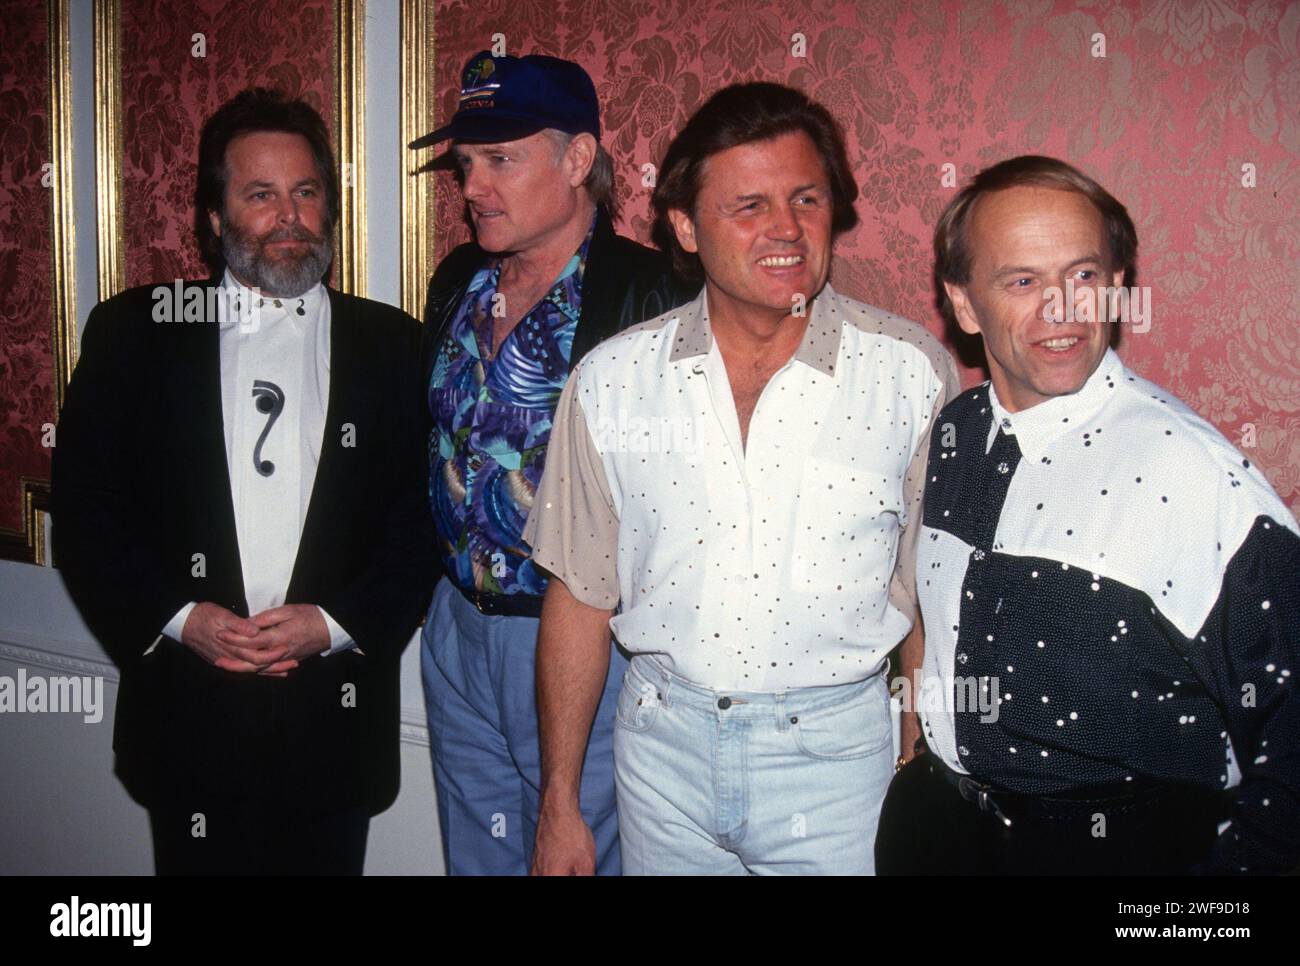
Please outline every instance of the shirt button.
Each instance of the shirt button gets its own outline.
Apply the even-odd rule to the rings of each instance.
[[[958,747],[958,755],[965,756],[969,755],[969,750],[963,745]]]
[[[1011,427],[1011,422],[1009,418],[1003,417],[1001,421],[1001,425],[1004,430],[1009,430]]]
[[[726,711],[731,705],[731,699],[728,697],[721,697],[717,703],[719,708]]]
[[[968,660],[968,656],[965,652],[957,653],[957,658],[958,662],[964,665]]]
[[[972,553],[972,558],[976,561],[982,561],[986,558],[986,554],[984,550],[976,548]]]
[[[1000,474],[1005,475],[1010,471],[1009,465],[1005,461],[998,463],[997,470]]]

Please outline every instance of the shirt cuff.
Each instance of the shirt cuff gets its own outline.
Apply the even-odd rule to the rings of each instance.
[[[145,651],[144,656],[150,654],[161,642],[163,635],[178,642],[182,641],[183,628],[192,610],[197,606],[197,602],[191,601],[182,607],[163,628],[161,633]]]
[[[346,649],[355,649],[360,654],[365,655],[350,636],[334,618],[318,605],[317,608],[321,614],[328,628],[331,642],[329,649],[321,654],[322,658]]]

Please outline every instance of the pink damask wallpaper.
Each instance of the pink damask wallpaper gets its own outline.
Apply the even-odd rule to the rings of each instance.
[[[203,120],[223,101],[250,84],[272,86],[306,98],[331,121],[334,85],[334,0],[264,0],[236,3],[225,0],[121,0],[120,64],[123,126],[123,211],[127,285],[206,275],[191,230],[198,133]],[[50,452],[43,444],[43,425],[55,422],[50,183],[43,166],[51,161],[49,129],[50,63],[46,2],[0,0],[0,322],[0,436],[0,553],[27,559],[22,513],[23,479],[49,480]],[[82,239],[95,237],[94,213],[77,212],[77,229]]]
[[[191,229],[199,131],[204,120],[223,102],[246,87],[256,85],[272,87],[306,99],[331,123],[333,106],[333,0],[270,0],[236,4],[223,0],[122,0],[121,76],[123,107],[123,219],[128,287],[161,280],[207,276]]]
[[[0,0],[0,18],[5,38],[0,45],[0,398],[3,402],[0,425],[0,531],[17,532],[22,528],[22,477],[49,480],[50,450],[41,444],[43,424],[55,422],[53,331],[51,201],[45,165],[49,160],[49,50],[46,5],[25,0]]]
[[[460,71],[469,56],[503,36],[508,54],[545,53],[577,60],[593,75],[602,103],[605,144],[618,162],[624,233],[647,241],[649,188],[642,188],[642,164],[659,162],[669,141],[700,102],[721,86],[742,80],[778,80],[803,88],[827,105],[844,127],[861,189],[860,226],[839,242],[833,277],[839,290],[943,330],[932,297],[930,242],[933,223],[957,188],[943,184],[944,165],[952,164],[959,184],[984,165],[1021,153],[1053,154],[1085,169],[1128,206],[1140,233],[1139,284],[1152,287],[1151,330],[1125,333],[1119,350],[1129,366],[1178,394],[1254,458],[1292,509],[1300,512],[1300,119],[1300,5],[1284,0],[978,0],[940,3],[909,0],[666,0],[445,0],[437,6],[439,122],[454,112]],[[455,184],[444,172],[438,184],[438,242],[440,255],[468,237]],[[962,367],[965,386],[986,378],[981,369]]]

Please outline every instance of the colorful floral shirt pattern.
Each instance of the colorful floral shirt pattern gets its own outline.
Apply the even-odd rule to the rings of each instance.
[[[591,230],[546,296],[511,330],[492,359],[493,311],[499,283],[500,263],[492,260],[475,275],[438,351],[427,392],[433,423],[427,450],[430,463],[429,496],[447,575],[462,589],[505,595],[544,593],[547,578],[530,560],[531,547],[521,537],[543,469],[555,407],[568,376],[572,345],[580,310],[582,281],[592,234]]]

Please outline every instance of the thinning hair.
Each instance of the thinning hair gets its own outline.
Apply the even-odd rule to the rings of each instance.
[[[812,140],[830,181],[833,235],[839,235],[859,222],[853,205],[859,194],[847,156],[840,127],[826,108],[795,88],[768,82],[735,84],[719,90],[701,106],[671,143],[660,168],[652,199],[655,219],[652,234],[657,245],[670,253],[677,273],[693,281],[702,280],[703,272],[699,257],[681,247],[667,213],[678,209],[693,217],[705,167],[709,157],[736,146],[771,140],[789,133],[802,132]]]
[[[950,327],[957,325],[954,309],[943,283],[965,286],[970,280],[972,257],[969,245],[969,224],[974,203],[983,195],[1016,187],[1028,186],[1070,191],[1083,195],[1095,206],[1103,221],[1111,270],[1123,270],[1123,285],[1133,284],[1138,244],[1135,228],[1126,208],[1093,179],[1064,161],[1040,155],[1023,155],[1006,160],[980,171],[949,204],[940,217],[934,233],[934,282],[938,309]]]
[[[256,132],[283,132],[303,136],[310,146],[323,187],[327,233],[331,232],[338,216],[340,187],[327,128],[320,114],[307,102],[264,87],[252,87],[241,92],[220,106],[204,124],[200,137],[195,196],[195,230],[202,256],[212,269],[217,272],[224,263],[220,240],[212,229],[208,213],[215,212],[224,219],[225,193],[228,181],[227,148],[237,137]]]

